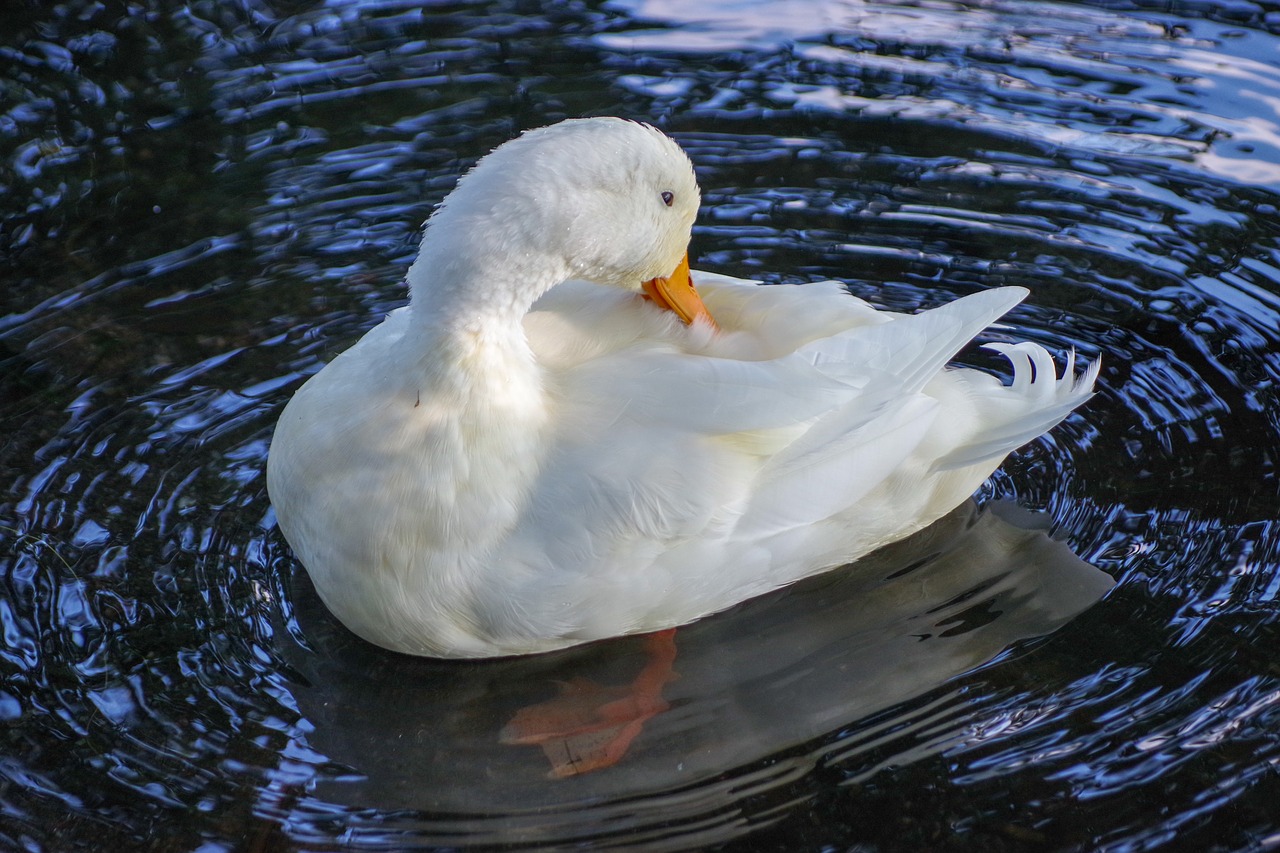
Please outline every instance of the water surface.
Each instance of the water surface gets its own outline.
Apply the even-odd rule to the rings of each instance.
[[[0,70],[0,528],[0,846],[17,849],[300,850],[599,846],[792,850],[1272,849],[1279,846],[1280,597],[1280,9],[1255,3],[573,2],[545,10],[521,3],[209,2],[109,9],[85,1],[6,12]],[[519,710],[556,699],[563,681],[624,686],[646,670],[643,641],[631,638],[528,660],[459,664],[399,657],[361,644],[329,619],[274,526],[262,474],[274,419],[297,385],[405,299],[401,280],[423,220],[474,158],[522,129],[575,115],[643,117],[673,134],[695,159],[706,202],[694,234],[695,266],[783,285],[835,277],[880,306],[913,311],[989,285],[1025,284],[1033,295],[984,340],[1029,339],[1105,361],[1098,396],[1053,432],[1013,455],[968,505],[927,533],[853,567],[680,630],[667,710],[647,721],[618,766],[561,780],[548,750],[502,742]],[[998,372],[1002,362],[973,349],[961,361]]]

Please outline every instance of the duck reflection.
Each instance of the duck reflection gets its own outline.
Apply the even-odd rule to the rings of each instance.
[[[474,662],[438,661],[389,653],[356,638],[330,618],[301,571],[295,578],[296,631],[306,642],[284,650],[300,676],[291,691],[312,726],[309,745],[346,771],[324,774],[312,792],[326,801],[353,806],[509,817],[528,810],[589,804],[595,809],[626,797],[631,812],[643,811],[633,798],[660,795],[663,809],[671,808],[670,791],[690,808],[695,800],[719,809],[755,787],[734,776],[767,759],[770,779],[806,772],[833,750],[845,761],[855,749],[838,737],[861,720],[931,690],[995,657],[1012,643],[1051,632],[1101,598],[1114,582],[1047,535],[1040,516],[1000,503],[981,510],[969,502],[926,530],[858,562],[674,631],[612,640],[541,656]]]
[[[551,700],[522,708],[502,730],[500,740],[510,744],[535,744],[542,747],[551,765],[550,778],[562,778],[599,770],[617,763],[625,754],[631,742],[640,732],[646,720],[671,708],[662,696],[665,685],[675,677],[673,666],[676,657],[675,628],[648,635],[645,639],[648,661],[638,675],[628,685],[602,686],[589,679],[578,677],[560,684],[560,694]]]

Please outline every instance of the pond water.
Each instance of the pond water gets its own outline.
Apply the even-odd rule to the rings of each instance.
[[[1280,6],[1246,2],[756,2],[752,0],[583,2],[142,2],[126,7],[73,0],[56,5],[10,4],[0,38],[0,730],[0,846],[11,849],[352,850],[491,847],[794,850],[1258,850],[1280,848],[1280,54]],[[356,640],[328,617],[274,525],[263,475],[274,420],[297,385],[405,299],[402,278],[423,220],[470,162],[523,128],[596,113],[648,119],[672,133],[694,158],[705,197],[692,248],[696,266],[782,285],[835,277],[873,303],[909,311],[992,285],[1025,284],[1033,295],[984,339],[1028,339],[1105,360],[1098,395],[1058,428],[1012,456],[967,505],[925,533],[851,567],[677,631],[674,679],[616,766],[550,779],[583,744],[520,745],[509,734],[518,714],[570,696],[566,683],[616,689],[643,678],[652,664],[636,637],[523,660],[451,664],[390,654]],[[961,361],[1000,372],[1005,366],[975,348]]]

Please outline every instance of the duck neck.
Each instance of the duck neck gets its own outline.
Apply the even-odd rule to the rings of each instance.
[[[491,242],[493,234],[484,228],[467,228],[466,223],[432,222],[425,234],[417,257],[407,274],[415,327],[434,338],[472,337],[481,330],[520,330],[524,317],[536,299],[553,286],[569,277],[568,263],[543,253],[519,248],[495,249]]]
[[[541,395],[540,373],[524,332],[523,319],[538,296],[568,276],[566,265],[533,252],[497,251],[483,244],[487,235],[483,230],[451,228],[439,222],[426,231],[418,257],[407,274],[411,297],[409,338],[421,357],[422,369],[434,393],[489,411],[501,400],[528,407]],[[498,418],[528,413],[493,411]]]
[[[494,540],[516,522],[525,492],[538,472],[549,413],[540,370],[524,332],[523,319],[537,294],[554,284],[557,273],[548,271],[523,279],[516,277],[529,272],[516,264],[506,265],[500,255],[488,258],[456,245],[441,253],[428,237],[407,276],[411,291],[409,326],[397,346],[406,347],[405,360],[416,367],[405,379],[405,392],[433,459],[432,475],[451,486],[414,499],[441,505],[437,515],[448,522],[435,533],[439,542],[465,540],[473,544]]]

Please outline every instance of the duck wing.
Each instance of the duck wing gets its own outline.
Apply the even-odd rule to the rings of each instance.
[[[879,312],[831,286],[772,288],[698,279],[726,333],[692,347],[681,345],[682,332],[643,336],[586,359],[547,371],[548,393],[556,401],[555,446],[546,458],[524,521],[507,542],[503,562],[524,567],[504,575],[521,589],[503,592],[539,625],[567,613],[585,614],[592,624],[560,625],[565,635],[586,638],[677,624],[854,557],[860,539],[825,522],[848,521],[849,510],[893,476],[930,477],[936,462],[936,426],[957,395],[933,395],[926,390],[943,372],[944,366],[965,344],[1027,295],[1022,287],[983,291],[914,316]],[[965,450],[946,445],[951,461],[965,465]],[[894,523],[912,530],[930,521],[909,517]],[[786,554],[805,554],[804,564],[778,565]],[[1000,438],[1020,438],[1024,427],[1009,427]],[[999,441],[993,437],[976,455],[988,456]],[[556,348],[573,350],[560,327]],[[767,327],[771,337],[752,343],[752,334]],[[836,317],[810,317],[817,305]],[[1027,394],[992,381],[1005,394]]]

